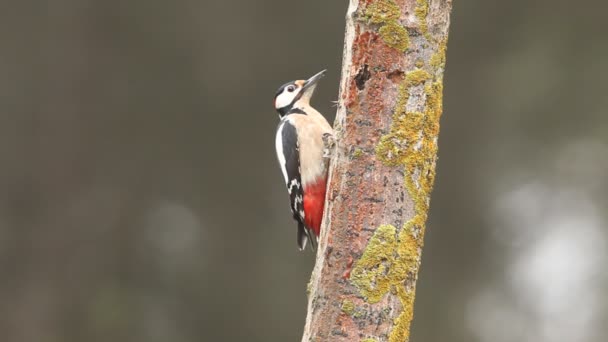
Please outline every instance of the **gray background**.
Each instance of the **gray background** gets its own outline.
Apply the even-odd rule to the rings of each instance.
[[[271,104],[278,85],[328,68],[314,100],[316,107],[333,119],[341,59],[346,1],[180,1],[66,0],[58,1],[11,1],[0,3],[0,330],[4,342],[82,341],[299,341],[305,317],[305,291],[313,261],[311,252],[298,253],[286,194],[274,156],[274,133],[278,120]],[[608,317],[608,226],[608,124],[606,86],[608,82],[606,4],[598,1],[471,0],[455,1],[449,44],[438,170],[416,302],[412,341],[605,341]]]

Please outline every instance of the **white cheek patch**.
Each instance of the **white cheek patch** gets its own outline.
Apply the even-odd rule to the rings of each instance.
[[[275,104],[275,108],[279,109],[288,106],[293,100],[297,92],[295,91],[291,92],[291,93],[286,90],[285,89],[276,99]]]

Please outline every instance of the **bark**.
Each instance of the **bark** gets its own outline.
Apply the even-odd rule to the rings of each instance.
[[[303,341],[409,341],[417,276],[419,270],[430,195],[434,180],[440,117],[442,110],[442,87],[451,0],[351,0],[346,19],[346,33],[338,112],[335,123],[335,145],[331,158],[330,178],[322,234],[310,286],[308,312]]]

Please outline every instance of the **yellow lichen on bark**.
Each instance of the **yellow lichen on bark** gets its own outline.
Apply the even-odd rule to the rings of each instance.
[[[401,10],[393,0],[380,0],[372,3],[364,10],[364,18],[368,20],[371,24],[380,25],[378,33],[383,40],[387,45],[400,51],[405,52],[409,46],[409,36],[405,27],[398,21],[401,16]]]
[[[413,319],[416,283],[420,266],[425,226],[434,179],[440,116],[442,111],[442,82],[445,60],[450,2],[432,3],[428,0],[373,0],[364,2],[352,1],[347,15],[347,28],[340,108],[336,131],[345,133],[339,138],[349,153],[337,149],[341,167],[336,167],[333,159],[329,194],[338,194],[342,191],[352,191],[361,175],[366,175],[370,168],[384,175],[384,183],[374,182],[362,186],[361,193],[388,191],[383,200],[370,202],[368,210],[351,215],[349,210],[360,205],[362,196],[338,196],[329,201],[329,226],[325,238],[334,252],[330,253],[321,246],[313,276],[317,275],[315,286],[309,302],[309,313],[303,341],[331,340],[368,342],[381,341],[400,342],[409,340],[411,323]],[[374,136],[375,153],[369,153],[369,147],[362,148],[361,137]],[[376,228],[371,235],[362,226]],[[352,75],[358,69],[366,72]],[[392,119],[387,128],[388,115]],[[342,229],[353,226],[356,230]],[[345,276],[350,282],[342,282]]]
[[[400,300],[403,310],[395,321],[389,337],[389,341],[403,341],[405,336],[409,336],[410,324],[413,318],[413,306],[415,295],[415,287],[408,288],[404,287],[405,280],[411,277],[415,278],[420,261],[421,247],[421,239],[417,238],[413,231],[404,226],[399,232],[393,225],[383,225],[377,228],[362,256],[353,268],[350,279],[370,304],[380,301],[389,292],[396,294]]]
[[[415,12],[420,32],[428,39],[430,40],[430,36],[428,30],[427,17],[429,10],[428,0],[416,0],[416,5]]]
[[[342,311],[348,315],[353,315],[353,314],[355,310],[355,305],[352,301],[348,300],[344,300],[342,303]]]
[[[395,260],[395,253],[397,249],[396,234],[396,228],[391,225],[384,225],[377,228],[373,236],[370,240],[363,254],[353,269],[350,276],[351,281],[367,299],[369,303],[375,303],[381,300],[384,295],[389,292],[394,279],[390,273]]]
[[[415,285],[420,262],[426,220],[428,215],[429,203],[435,176],[435,165],[437,150],[437,140],[439,132],[439,120],[442,113],[442,84],[440,79],[423,69],[417,69],[407,74],[399,89],[399,94],[393,116],[390,132],[382,137],[376,149],[376,156],[386,165],[403,167],[405,172],[404,185],[414,205],[414,216],[399,229],[391,225],[383,225],[377,228],[361,258],[356,264],[350,278],[370,303],[376,302],[391,291],[397,295],[401,302],[403,310],[395,321],[389,337],[389,341],[405,341],[409,336],[409,330],[413,315],[415,292]],[[411,89],[423,85],[425,99],[423,112],[406,111]],[[437,59],[443,67],[445,50],[439,50]],[[435,66],[432,71],[436,74],[439,66]]]
[[[442,74],[445,65],[446,60],[447,44],[447,38],[440,41],[438,47],[437,51],[431,56],[430,63],[431,68],[437,73]],[[439,76],[440,79],[442,75]]]
[[[366,9],[365,14],[366,18],[373,24],[386,24],[387,22],[396,21],[400,18],[400,9],[397,5],[393,0],[382,0],[371,3]]]

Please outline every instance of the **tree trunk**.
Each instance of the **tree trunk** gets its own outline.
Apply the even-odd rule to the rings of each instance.
[[[417,276],[419,269],[429,202],[434,179],[440,116],[442,112],[442,87],[451,0],[350,0],[346,21],[346,33],[338,113],[334,124],[336,145],[331,158],[330,178],[322,234],[310,286],[308,312],[303,341],[409,341]]]

